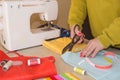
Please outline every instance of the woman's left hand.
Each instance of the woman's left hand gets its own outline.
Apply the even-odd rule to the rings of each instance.
[[[88,56],[92,58],[96,56],[98,52],[104,49],[104,47],[101,43],[97,38],[90,40],[85,48],[82,53],[82,57],[88,57]]]

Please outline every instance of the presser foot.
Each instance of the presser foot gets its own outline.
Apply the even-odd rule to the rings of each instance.
[[[50,27],[46,26],[40,29],[43,31],[47,31],[54,30]]]
[[[52,23],[46,23],[42,25],[37,28],[41,28],[42,31],[48,31],[53,30],[51,24]]]

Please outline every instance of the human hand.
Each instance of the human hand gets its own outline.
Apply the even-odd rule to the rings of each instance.
[[[85,35],[82,33],[79,25],[76,24],[71,27],[70,35],[71,33],[70,37],[73,38],[76,33],[79,37],[80,35],[80,40],[76,43],[80,43],[83,42]],[[75,39],[74,41],[76,41]]]
[[[70,31],[70,37],[73,38],[75,34],[75,32],[78,32],[80,30],[76,29],[74,33],[74,26],[77,24],[74,24],[74,25],[69,28],[71,28]]]
[[[90,58],[94,58],[97,54],[97,53],[103,49],[104,49],[104,47],[101,43],[97,38],[90,40],[87,45],[86,47],[82,52],[82,56],[80,57],[86,57],[90,56]]]

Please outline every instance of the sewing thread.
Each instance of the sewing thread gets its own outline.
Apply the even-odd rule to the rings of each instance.
[[[12,65],[13,62],[10,60],[6,62],[7,63],[2,64],[2,69],[3,71],[7,71]]]
[[[86,73],[86,71],[79,67],[74,67],[74,71],[81,75],[85,75]]]
[[[29,59],[27,63],[28,63],[28,66],[36,65],[40,64],[40,58],[31,58],[33,59]]]

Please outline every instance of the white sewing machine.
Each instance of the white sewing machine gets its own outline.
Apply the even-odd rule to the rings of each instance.
[[[55,20],[57,19],[58,11],[58,5],[56,0],[29,0],[25,1],[21,0],[16,0],[18,1],[1,1],[0,6],[0,22],[2,25],[2,31],[0,36],[1,38],[1,42],[2,44],[6,49],[11,51],[16,50],[22,49],[39,45],[41,45],[43,40],[58,37],[60,35],[60,31],[59,30],[54,28],[54,29],[47,31],[43,31],[39,29],[38,29],[36,33],[32,33],[30,29],[30,19],[32,14],[36,13],[40,13],[40,19],[46,21],[50,21]]]

